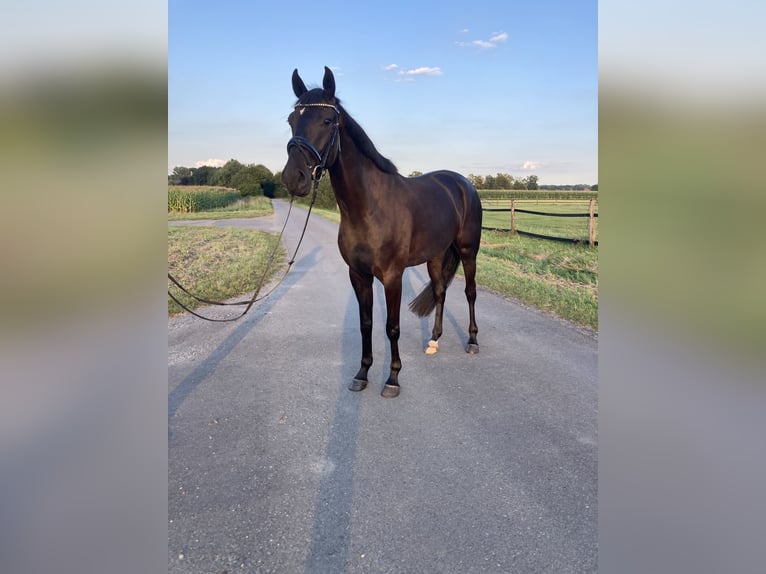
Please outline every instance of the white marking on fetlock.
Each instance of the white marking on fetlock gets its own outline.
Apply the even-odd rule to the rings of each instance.
[[[433,340],[429,340],[428,346],[425,350],[425,353],[430,355],[435,354],[438,352],[438,341]]]

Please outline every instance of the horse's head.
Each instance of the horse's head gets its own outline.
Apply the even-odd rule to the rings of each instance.
[[[293,71],[292,80],[293,90],[298,100],[288,120],[292,130],[292,136],[287,145],[288,159],[281,176],[283,183],[290,194],[297,196],[305,196],[310,192],[312,181],[318,180],[325,169],[333,165],[337,159],[340,149],[340,137],[339,132],[340,112],[335,95],[335,81],[331,70],[325,66],[323,88],[308,90],[299,75],[297,69]]]

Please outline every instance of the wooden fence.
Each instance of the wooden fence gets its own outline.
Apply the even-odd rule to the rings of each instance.
[[[588,242],[591,247],[599,245],[595,237],[595,218],[599,216],[595,209],[595,204],[596,200],[591,198],[589,201],[589,209],[588,213],[554,213],[529,210],[516,208],[516,199],[511,199],[511,208],[482,208],[482,211],[491,212],[510,212],[510,229],[503,229],[487,227],[483,227],[483,229],[498,231],[509,231],[513,234],[516,234],[539,238],[566,242],[579,243],[583,241],[578,239],[558,237],[543,235],[521,230],[516,228],[515,213],[521,213],[552,217],[589,217],[589,237]]]

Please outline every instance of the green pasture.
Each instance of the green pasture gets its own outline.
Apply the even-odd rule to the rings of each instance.
[[[589,217],[558,217],[529,214],[516,212],[514,216],[516,229],[529,232],[557,237],[570,238],[588,241],[589,223]],[[589,200],[533,199],[516,199],[515,204],[516,209],[520,209],[552,213],[589,213]],[[500,229],[511,229],[511,211],[484,211],[483,216],[483,226]],[[511,199],[492,200],[488,199],[482,199],[482,208],[487,209],[511,209]],[[598,240],[598,217],[594,217],[596,240]],[[598,201],[593,212],[598,213]]]
[[[598,330],[598,248],[591,248],[585,244],[573,244],[484,230],[477,265],[477,283],[482,287],[535,307],[577,324],[594,330]]]

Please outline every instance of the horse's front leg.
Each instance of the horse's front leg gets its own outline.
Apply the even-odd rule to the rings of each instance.
[[[385,398],[394,398],[398,396],[400,392],[400,387],[398,381],[398,374],[401,369],[401,362],[399,352],[398,342],[400,334],[400,311],[402,291],[402,273],[400,272],[392,278],[386,278],[384,285],[387,311],[386,332],[389,340],[391,351],[391,355],[390,374],[381,394]]]
[[[360,368],[349,386],[350,391],[360,391],[366,388],[368,381],[368,371],[373,362],[372,347],[372,330],[373,292],[372,288],[373,276],[361,273],[349,268],[350,279],[358,302],[359,310],[360,328],[362,340],[362,355]]]

